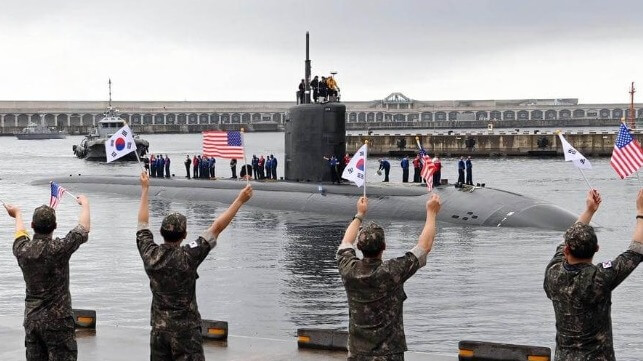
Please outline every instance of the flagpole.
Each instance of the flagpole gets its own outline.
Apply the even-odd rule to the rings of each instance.
[[[366,174],[367,165],[368,147],[368,140],[365,140],[366,150],[366,155],[364,161],[364,183],[363,188],[364,186],[363,193],[363,197],[366,198],[366,179],[367,181]]]
[[[134,152],[136,156],[138,162],[143,172],[145,172],[145,169],[143,164],[142,164],[140,159],[138,153],[137,149],[136,144],[134,144],[135,148]]]
[[[641,182],[639,174],[639,173],[638,169],[636,173],[639,186],[640,188],[641,186]]]
[[[582,169],[580,168],[578,168],[587,184],[591,191],[593,189],[591,185],[585,175]]]
[[[144,166],[141,162],[140,158],[139,158],[137,146],[135,140],[133,136],[133,130],[130,129],[132,133],[132,137],[134,140],[134,151],[137,161],[143,172],[146,172]],[[124,119],[123,118],[124,123],[129,127],[129,126],[126,120]],[[111,86],[110,88],[110,102],[111,100]],[[110,80],[110,86],[111,84],[111,78]]]
[[[240,129],[241,141],[243,148],[243,152],[244,162],[243,166],[246,172],[246,177],[247,185],[249,185],[249,175],[246,167],[247,165],[246,155],[245,150],[244,129],[242,126]]]

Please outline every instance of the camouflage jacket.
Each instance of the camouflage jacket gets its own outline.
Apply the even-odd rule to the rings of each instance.
[[[596,265],[585,263],[570,265],[564,259],[563,250],[564,244],[559,245],[554,256],[546,269],[544,284],[544,288],[547,295],[552,301],[555,313],[557,330],[555,360],[573,361],[578,360],[615,360],[612,337],[611,314],[611,293],[638,265],[643,259],[643,245],[633,241],[628,250],[612,260]]]
[[[71,256],[80,246],[88,240],[88,232],[83,226],[78,225],[63,238],[52,238],[48,235],[35,234],[32,240],[25,232],[19,232],[13,244],[13,252],[22,270],[26,286],[26,291],[24,321],[25,326],[35,323],[56,321],[73,319],[69,286],[69,261]]]
[[[349,355],[360,355],[381,356],[402,353],[407,350],[403,324],[403,302],[407,297],[403,288],[404,282],[408,279],[420,268],[425,265],[427,252],[418,247],[414,248],[401,257],[384,261],[380,259],[366,258],[360,260],[356,255],[355,249],[351,247],[345,248],[340,247],[337,253],[337,260],[340,274],[346,290],[349,306],[349,339],[348,343]]]
[[[153,296],[151,310],[151,325],[153,329],[175,332],[201,326],[201,318],[198,309],[195,291],[198,267],[208,254],[216,245],[216,240],[212,234],[206,232],[196,240],[182,246],[174,246],[164,243],[159,245],[154,242],[152,234],[147,225],[140,226],[137,235],[137,246],[144,264],[145,270],[150,280],[150,286]]]

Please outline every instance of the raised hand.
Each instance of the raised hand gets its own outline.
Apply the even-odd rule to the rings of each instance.
[[[239,200],[243,203],[245,203],[251,198],[253,194],[253,190],[251,186],[252,185],[248,185],[242,189],[239,194],[237,198]]]
[[[437,214],[439,211],[441,207],[440,198],[437,194],[432,194],[430,198],[428,200],[426,204],[427,213]]]
[[[598,191],[594,189],[593,189],[588,192],[588,194],[586,200],[586,204],[587,210],[593,213],[597,211],[602,201],[602,199]]]
[[[141,172],[140,179],[142,188],[144,189],[148,189],[149,187],[149,176],[147,172]]]
[[[367,198],[362,196],[362,197],[359,198],[357,202],[357,213],[361,215],[366,215],[368,208],[368,200]]]
[[[89,202],[88,198],[84,195],[79,195],[76,199],[77,203],[82,206],[85,205],[89,204]]]
[[[12,205],[8,204],[4,204],[4,208],[6,209],[9,216],[13,218],[16,218],[17,215],[20,214],[21,211],[20,211],[19,207]]]

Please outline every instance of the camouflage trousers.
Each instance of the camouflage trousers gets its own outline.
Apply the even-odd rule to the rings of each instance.
[[[152,329],[150,344],[151,356],[150,361],[162,361],[166,360],[173,361],[205,361],[200,327],[180,332],[172,332]]]
[[[26,361],[77,361],[77,345],[75,335],[75,331],[72,318],[71,323],[66,320],[62,320],[59,322],[25,324],[25,333]]]
[[[403,352],[398,354],[392,354],[383,356],[363,355],[349,355],[347,361],[404,361],[404,356]]]

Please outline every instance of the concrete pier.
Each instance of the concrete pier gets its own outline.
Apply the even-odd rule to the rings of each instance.
[[[378,156],[393,156],[417,152],[416,135],[420,140],[421,144],[431,155],[436,154],[443,156],[473,155],[478,156],[553,156],[562,155],[562,147],[558,136],[551,132],[542,133],[536,130],[527,130],[518,132],[481,130],[476,132],[441,131],[428,134],[418,134],[346,135],[346,151],[353,154],[367,139],[369,143],[369,155]],[[616,127],[614,131],[592,132],[570,132],[564,133],[565,138],[579,151],[586,156],[611,156],[617,134]],[[637,130],[631,135],[640,142],[643,140],[643,131]]]
[[[206,360],[248,361],[289,361],[296,360],[305,361],[346,360],[346,352],[297,349],[297,337],[293,334],[293,338],[287,339],[263,338],[259,336],[248,336],[230,335],[226,343],[215,341],[204,341],[204,348]],[[122,361],[141,360],[149,359],[149,328],[116,327],[103,325],[99,323],[95,331],[77,331],[78,359],[91,361],[96,360]],[[22,320],[14,318],[0,318],[0,360],[7,361],[25,360],[24,338],[24,331],[21,325]],[[449,356],[409,352],[405,353],[405,359],[409,361],[457,361],[457,345],[454,345],[454,356]]]

